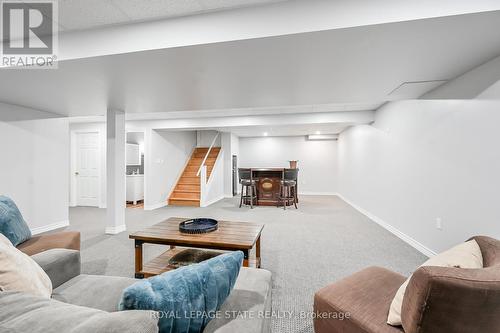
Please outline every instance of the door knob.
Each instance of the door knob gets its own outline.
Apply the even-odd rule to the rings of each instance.
[[[75,176],[76,174],[78,177],[79,173],[80,172],[75,172]]]

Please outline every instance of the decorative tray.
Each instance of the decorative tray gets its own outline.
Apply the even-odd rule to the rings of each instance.
[[[195,234],[206,233],[214,231],[218,229],[218,221],[214,219],[206,218],[194,218],[196,219],[191,219],[184,221],[179,224],[179,231],[183,233]]]

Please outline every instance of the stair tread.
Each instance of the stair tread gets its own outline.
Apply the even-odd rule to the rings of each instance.
[[[200,191],[198,190],[188,190],[176,189],[172,192],[175,196],[176,192],[178,195],[179,193],[186,194],[194,194],[198,193],[199,195]]]
[[[193,152],[180,178],[175,186],[173,191],[168,200],[169,204],[175,205],[176,203],[180,205],[186,204],[187,205],[199,206],[201,193],[200,188],[200,176],[197,175],[203,160],[207,170],[207,175],[209,178],[214,168],[215,163],[221,150],[221,147],[213,147],[207,155],[209,148],[207,147],[197,147]]]
[[[191,198],[175,197],[170,198],[169,200],[186,201],[194,201],[199,202],[200,200],[201,199]]]
[[[177,193],[195,193],[199,194],[200,193],[200,189],[195,190],[193,189],[194,190],[182,189],[175,189],[173,193],[174,193],[174,195]]]

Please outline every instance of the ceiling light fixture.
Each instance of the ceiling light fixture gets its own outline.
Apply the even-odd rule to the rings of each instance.
[[[320,131],[315,131],[317,132],[314,134],[319,135],[322,133]]]
[[[268,134],[269,133],[265,132],[264,131],[263,136],[268,136]]]

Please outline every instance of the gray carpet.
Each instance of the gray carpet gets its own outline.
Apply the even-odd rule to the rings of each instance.
[[[126,276],[133,276],[134,264],[134,249],[132,240],[128,240],[128,233],[159,222],[171,216],[188,217],[210,217],[229,220],[263,222],[265,226],[262,237],[262,266],[273,273],[273,310],[281,312],[292,311],[294,315],[290,318],[277,319],[273,320],[273,332],[313,332],[312,320],[301,319],[301,314],[311,312],[314,292],[322,287],[368,266],[377,265],[408,275],[427,258],[335,196],[302,196],[298,210],[290,209],[285,211],[274,207],[238,208],[236,198],[223,200],[207,208],[179,207],[166,207],[152,211],[144,211],[140,209],[127,209],[126,217],[127,231],[115,236],[104,235],[105,211],[104,209],[78,207],[70,210],[70,229],[82,232],[82,257],[83,273]],[[150,245],[145,247],[146,260],[162,252],[165,248],[160,246]]]

